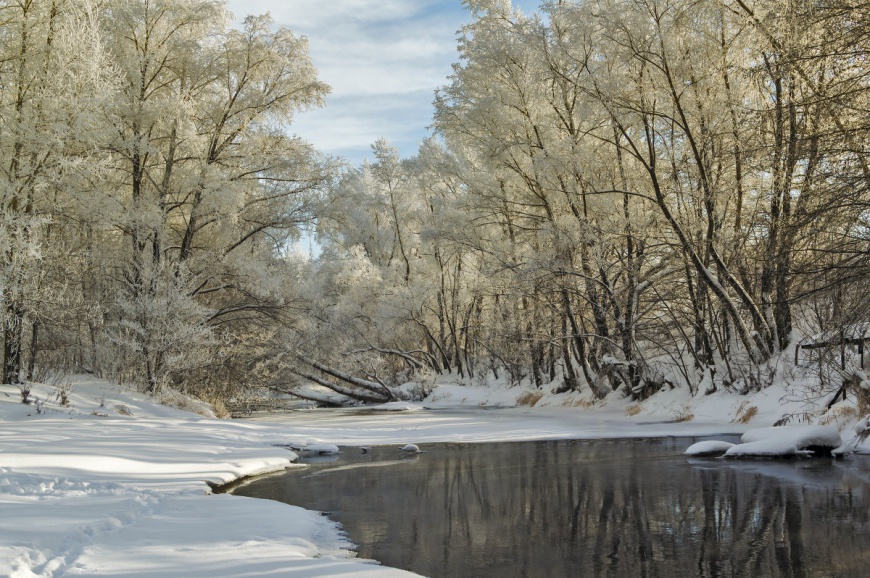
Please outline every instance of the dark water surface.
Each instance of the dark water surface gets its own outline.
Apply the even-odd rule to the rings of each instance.
[[[538,442],[487,444],[427,444],[422,454],[404,457],[396,447],[374,447],[366,454],[358,448],[343,448],[337,459],[313,460],[310,467],[255,481],[236,490],[234,494],[266,498],[325,512],[344,527],[360,556],[431,577],[482,578],[604,576],[620,577],[729,576],[837,577],[870,576],[870,458],[732,461],[688,458],[681,453],[699,438]]]

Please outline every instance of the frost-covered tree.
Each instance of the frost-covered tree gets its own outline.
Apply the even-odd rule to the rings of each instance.
[[[408,172],[403,166],[397,150],[384,140],[378,140],[372,147],[374,162],[364,162],[362,167],[346,171],[324,210],[320,230],[324,240],[346,250],[359,246],[373,263],[382,267],[396,269],[406,282],[411,280],[412,265],[419,242],[418,237],[417,214],[419,202]]]
[[[57,233],[58,223],[69,216],[73,204],[70,200],[82,178],[99,167],[92,139],[100,109],[113,90],[111,66],[105,56],[92,5],[61,0],[43,1],[0,2],[0,157],[0,262],[1,320],[3,331],[3,369],[0,381],[13,384],[21,378],[24,338],[28,330],[35,335],[45,308],[59,296],[46,294],[44,281],[51,264],[46,261],[58,256],[49,243]]]
[[[38,366],[106,373],[145,384],[154,393],[166,382],[193,388],[193,379],[223,391],[222,378],[244,386],[243,372],[222,372],[216,354],[235,367],[254,366],[264,350],[258,345],[245,349],[240,342],[261,343],[261,335],[293,320],[287,311],[297,293],[285,280],[296,271],[286,256],[302,225],[309,222],[322,185],[330,179],[335,165],[287,130],[297,111],[322,104],[328,88],[319,80],[308,56],[307,40],[274,25],[268,17],[249,17],[240,30],[232,29],[223,2],[203,0],[110,0],[93,4],[36,0],[3,3],[1,86],[3,112],[0,145],[4,150],[2,280],[6,361],[5,381],[17,380],[23,359],[29,374]]]
[[[434,125],[439,139],[424,143],[417,157],[403,161],[384,142],[374,145],[375,162],[347,171],[330,193],[318,226],[323,245],[312,324],[304,332],[301,366],[313,367],[313,350],[330,366],[394,386],[408,368],[457,373],[460,378],[503,378],[606,396],[615,390],[640,398],[666,386],[751,388],[765,385],[759,370],[793,344],[804,310],[841,309],[848,300],[831,296],[860,288],[855,279],[866,267],[867,168],[862,144],[866,131],[865,34],[856,23],[864,7],[854,2],[721,3],[686,0],[544,1],[540,14],[524,15],[505,0],[468,0],[471,22],[459,34],[460,58],[447,85],[437,93]]]
[[[319,82],[307,54],[307,42],[283,27],[273,31],[268,17],[249,17],[241,30],[229,29],[223,3],[197,0],[165,2],[124,0],[105,14],[104,22],[123,81],[123,97],[117,100],[109,118],[113,130],[107,144],[116,162],[114,182],[108,197],[115,211],[113,223],[129,241],[129,248],[116,267],[126,287],[119,295],[117,321],[122,328],[138,322],[130,337],[141,337],[140,349],[149,389],[157,390],[162,375],[179,373],[167,365],[165,352],[147,345],[153,338],[162,343],[164,329],[143,326],[149,315],[131,321],[124,312],[134,310],[154,311],[166,293],[175,295],[173,304],[185,313],[173,316],[201,329],[187,333],[207,337],[214,331],[231,333],[234,322],[279,308],[285,297],[266,280],[271,261],[277,258],[300,224],[309,219],[308,204],[315,189],[328,177],[328,167],[309,145],[284,133],[297,110],[321,104],[328,87]],[[191,339],[183,346],[191,348],[205,347],[208,343]]]
[[[259,16],[234,29],[218,0],[109,0],[91,3],[23,0],[0,3],[0,279],[4,343],[3,380],[12,382],[47,367],[93,371],[139,382],[155,393],[167,382],[207,395],[229,396],[239,384],[280,387],[312,381],[365,401],[394,399],[401,381],[430,372],[455,373],[459,379],[502,379],[606,396],[616,390],[640,398],[664,386],[763,387],[760,370],[808,332],[835,329],[865,316],[870,192],[866,5],[852,0],[765,2],[672,0],[563,0],[543,2],[539,14],[522,15],[508,0],[466,0],[471,21],[459,35],[460,60],[435,100],[434,136],[407,160],[385,141],[374,142],[372,162],[344,169],[289,133],[295,112],[322,104],[326,91],[308,57],[307,41]],[[293,260],[290,249],[302,226],[315,223],[322,250],[316,261]]]

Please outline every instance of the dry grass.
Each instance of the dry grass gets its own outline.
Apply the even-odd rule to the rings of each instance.
[[[204,417],[215,417],[211,407],[208,403],[185,394],[169,389],[165,389],[157,396],[157,400],[160,404],[178,409],[195,413]]]
[[[858,408],[846,406],[836,406],[827,412],[820,418],[819,423],[822,425],[835,425],[839,429],[843,427],[848,423],[858,418],[860,414]]]
[[[674,422],[680,423],[690,421],[695,418],[689,405],[684,405],[678,410],[674,411]]]
[[[860,415],[867,415],[870,411],[870,390],[864,388],[859,386],[852,388],[856,399],[857,410]]]
[[[625,412],[627,416],[633,416],[637,415],[642,412],[642,408],[639,404],[630,405],[625,407]]]
[[[524,406],[533,407],[540,401],[544,394],[537,392],[527,392],[518,396],[517,401],[518,406]]]
[[[743,401],[739,406],[735,412],[735,418],[731,421],[736,423],[747,424],[757,413],[759,409],[755,406],[751,406],[747,401]]]
[[[211,406],[214,413],[216,417],[221,419],[230,418],[231,416],[230,412],[226,407],[223,401],[219,399],[209,399],[205,401],[211,405]]]

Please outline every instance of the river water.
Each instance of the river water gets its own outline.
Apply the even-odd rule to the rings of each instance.
[[[741,461],[688,458],[681,453],[699,438],[683,438],[422,445],[424,453],[407,456],[396,447],[344,448],[338,457],[309,459],[309,467],[257,480],[236,490],[235,494],[271,499],[324,512],[341,524],[363,557],[432,577],[483,578],[598,576],[627,577],[723,576],[844,577],[870,576],[870,457]]]

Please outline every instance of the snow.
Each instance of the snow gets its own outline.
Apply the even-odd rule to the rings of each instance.
[[[287,436],[296,439],[315,437],[343,446],[398,445],[437,442],[500,442],[538,440],[681,436],[714,436],[718,434],[739,434],[762,425],[769,425],[782,418],[785,413],[801,413],[816,409],[811,404],[790,394],[782,384],[776,384],[751,395],[742,396],[722,391],[707,395],[701,392],[693,396],[684,388],[663,391],[641,404],[636,404],[616,393],[594,408],[589,393],[553,394],[525,386],[481,386],[461,385],[458,381],[439,384],[431,395],[421,402],[402,402],[418,411],[373,412],[368,408],[352,408],[323,412],[315,410],[256,416],[250,420],[259,423],[280,423]],[[539,400],[531,407],[521,403],[534,393]]]
[[[843,442],[837,429],[831,426],[807,425],[795,425],[755,429],[744,433],[741,439],[742,443],[736,445],[725,452],[725,457],[781,457],[799,455],[811,455],[815,452],[809,448],[825,449],[830,452],[843,446]]]
[[[318,440],[310,440],[305,442],[287,444],[287,446],[294,451],[301,453],[321,455],[332,455],[340,453],[337,445],[329,443],[322,442]]]
[[[686,449],[685,454],[691,456],[719,455],[723,454],[736,444],[715,440],[704,440],[706,441],[697,442]]]
[[[799,455],[811,455],[815,453],[811,448],[831,452],[843,447],[843,442],[837,429],[831,426],[805,425],[793,425],[749,430],[742,435],[740,445],[721,441],[707,440],[695,443],[686,450],[685,454],[690,456],[713,455],[723,455],[727,457],[785,457]]]
[[[295,452],[330,456],[344,446],[396,445],[417,448],[428,442],[498,442],[527,440],[686,436],[709,436],[747,432],[743,443],[727,449],[728,455],[800,454],[809,445],[840,446],[839,429],[861,433],[867,426],[852,408],[839,404],[826,413],[793,396],[779,383],[748,397],[722,392],[692,395],[685,388],[665,391],[638,405],[615,394],[592,408],[588,394],[541,392],[528,387],[477,387],[452,383],[440,384],[424,402],[391,404],[391,412],[357,408],[331,411],[305,410],[241,420],[215,420],[204,405],[177,395],[164,399],[199,414],[158,404],[146,397],[96,379],[75,378],[68,408],[59,405],[49,385],[33,385],[41,405],[21,405],[17,388],[0,385],[0,575],[21,578],[85,575],[138,577],[151,576],[348,576],[395,577],[413,575],[354,558],[353,546],[335,523],[318,513],[270,501],[211,494],[209,487],[294,467]],[[827,419],[835,426],[790,426],[757,430],[791,414],[814,412],[818,422]],[[686,450],[691,456],[725,449],[721,443],[705,441]]]
[[[622,406],[588,411],[576,408],[549,407],[539,408],[508,407],[494,408],[472,406],[456,408],[443,407],[415,412],[392,412],[374,415],[352,410],[307,411],[290,414],[277,413],[246,419],[247,422],[280,424],[287,437],[297,438],[307,435],[330,440],[340,446],[403,445],[412,443],[418,445],[433,442],[456,442],[460,443],[576,439],[659,437],[676,435],[705,436],[727,433],[741,433],[751,426],[710,419],[679,423],[647,415],[627,417]]]
[[[395,401],[373,406],[374,409],[385,411],[418,411],[422,409],[422,407],[409,402]]]
[[[335,576],[397,577],[414,575],[353,558],[352,546],[336,524],[318,513],[274,502],[224,495],[211,495],[207,483],[222,484],[248,476],[291,468],[296,454],[279,446],[289,437],[278,426],[244,421],[218,420],[159,405],[98,380],[77,379],[68,409],[52,402],[50,386],[34,386],[34,394],[44,403],[41,410],[19,403],[18,389],[0,385],[0,576],[19,578],[89,575],[134,577],[157,576],[215,577],[272,576],[314,577]],[[336,448],[325,443],[318,451]]]

